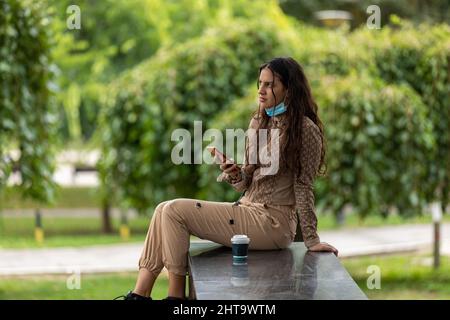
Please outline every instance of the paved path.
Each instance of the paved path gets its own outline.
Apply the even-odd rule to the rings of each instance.
[[[346,229],[333,231],[328,231],[320,233],[321,241],[327,241],[338,249],[341,257],[346,257],[397,252],[416,251],[422,249],[428,249],[432,250],[433,236],[433,226],[430,224],[417,224],[413,225],[404,225],[396,226]],[[450,255],[450,223],[446,223],[441,225],[441,254]]]
[[[137,264],[143,244],[138,242],[131,244],[103,245],[75,248],[22,249],[0,249],[0,276],[32,274],[65,274],[78,272],[85,273],[106,272],[137,271]],[[412,251],[427,249],[431,252],[432,236],[432,225],[403,225],[386,227],[349,229],[321,232],[321,240],[331,243],[338,248],[340,257],[347,257],[365,255]],[[442,237],[442,254],[450,255],[450,223],[442,225],[441,231]]]

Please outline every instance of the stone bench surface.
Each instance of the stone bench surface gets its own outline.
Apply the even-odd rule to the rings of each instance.
[[[302,242],[294,242],[288,249],[264,251],[254,250],[249,251],[247,265],[233,265],[231,249],[212,242],[191,243],[189,255],[190,297],[200,300],[297,300],[312,299],[316,300],[333,299],[365,300],[367,298],[335,256],[331,253],[325,252],[309,252]]]

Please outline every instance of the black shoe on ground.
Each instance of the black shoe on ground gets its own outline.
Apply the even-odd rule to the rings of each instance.
[[[114,300],[119,300],[120,298],[124,298],[121,300],[138,300],[149,301],[153,299],[151,297],[147,297],[136,294],[131,291],[129,291],[126,295],[122,295],[115,298]]]

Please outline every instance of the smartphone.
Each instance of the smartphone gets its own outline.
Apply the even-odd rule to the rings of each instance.
[[[219,164],[228,163],[229,165],[227,166],[230,166],[234,164],[234,160],[232,158],[228,158],[226,155],[221,152],[215,147],[210,146],[206,148],[216,160],[217,159]]]

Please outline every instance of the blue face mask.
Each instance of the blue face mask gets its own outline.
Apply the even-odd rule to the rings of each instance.
[[[286,110],[286,108],[284,102],[281,102],[281,103],[274,107],[265,109],[266,114],[271,117],[276,116],[285,112]]]

